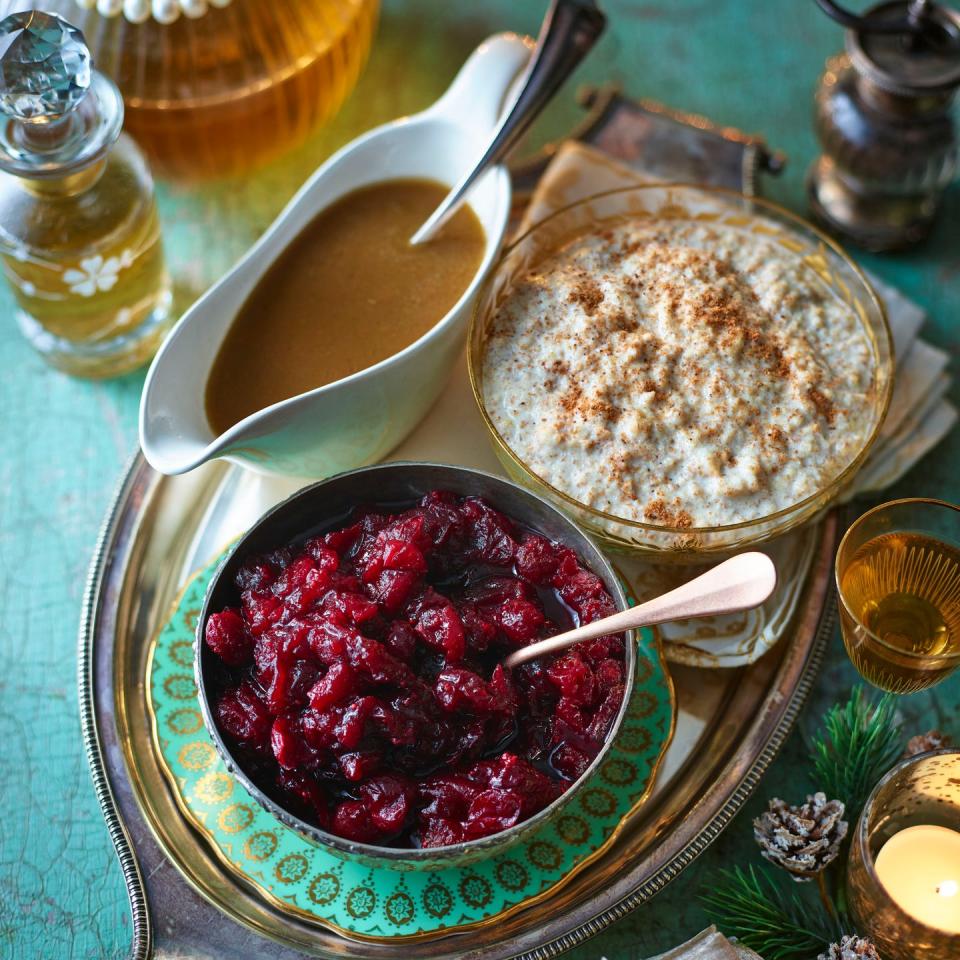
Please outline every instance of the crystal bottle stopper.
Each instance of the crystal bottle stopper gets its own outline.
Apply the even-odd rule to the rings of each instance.
[[[33,126],[49,124],[69,115],[86,95],[91,82],[90,54],[82,32],[58,16],[37,11],[28,11],[9,15],[0,22],[0,111],[9,117]]]

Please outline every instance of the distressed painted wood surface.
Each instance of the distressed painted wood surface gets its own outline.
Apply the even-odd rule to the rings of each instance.
[[[0,336],[3,364],[0,382],[0,760],[0,956],[14,958],[123,957],[129,941],[129,920],[120,874],[96,806],[81,750],[75,689],[75,641],[83,583],[96,532],[123,465],[133,450],[142,373],[107,383],[83,383],[47,369],[19,338],[8,290],[0,290]],[[841,33],[818,13],[811,0],[605,0],[611,27],[577,81],[620,81],[627,91],[762,134],[791,157],[787,173],[766,192],[802,212],[804,170],[816,151],[810,127],[811,94],[824,58],[841,46]],[[367,126],[426,105],[441,91],[474,43],[498,29],[534,31],[545,7],[543,0],[488,0],[481,4],[387,0],[370,66],[345,109],[333,124],[284,160],[243,180],[191,189],[163,183],[159,191],[166,246],[182,308],[232,264],[325,155]],[[804,731],[854,676],[836,640],[812,706],[752,802],[714,847],[652,904],[615,925],[571,956],[615,960],[648,956],[698,931],[707,921],[695,899],[717,866],[754,857],[748,822],[771,793],[797,799],[812,786],[803,776]],[[934,235],[921,250],[893,257],[861,257],[861,261],[921,303],[931,314],[925,336],[956,354],[960,332],[960,189],[953,188]],[[960,430],[898,485],[893,493],[959,498]],[[933,692],[902,700],[903,712],[912,730],[938,724],[959,736],[960,677]],[[559,135],[577,116],[570,88],[539,126],[541,137]]]

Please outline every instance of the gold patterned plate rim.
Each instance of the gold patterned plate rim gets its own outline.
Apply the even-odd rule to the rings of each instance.
[[[193,582],[206,567],[191,572],[151,636],[144,674],[144,696],[154,757],[166,781],[167,790],[180,815],[203,840],[206,848],[229,874],[282,914],[294,916],[310,925],[327,929],[350,941],[376,943],[414,943],[453,937],[499,923],[556,896],[583,871],[608,852],[637,813],[649,800],[665,757],[676,731],[677,713],[676,691],[659,634],[654,631],[651,646],[665,681],[670,707],[669,725],[658,753],[651,766],[646,785],[641,795],[622,816],[605,840],[590,854],[549,887],[490,917],[464,924],[432,931],[386,936],[359,934],[280,899],[237,867],[223,852],[210,832],[183,800],[176,777],[167,762],[160,745],[157,714],[149,681],[161,633],[178,609]],[[219,908],[219,904],[194,883],[176,855],[155,828],[152,818],[143,807],[138,796],[137,801],[155,839],[180,875],[206,899]],[[242,917],[234,917],[249,926]]]

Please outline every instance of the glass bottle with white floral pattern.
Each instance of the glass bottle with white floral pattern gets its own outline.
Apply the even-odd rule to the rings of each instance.
[[[32,11],[8,16],[0,24],[0,260],[16,299],[18,323],[25,336],[50,364],[72,374],[94,377],[114,376],[140,366],[152,357],[171,321],[171,297],[150,173],[138,148],[121,130],[124,106],[115,84],[92,68],[82,33],[57,16]]]

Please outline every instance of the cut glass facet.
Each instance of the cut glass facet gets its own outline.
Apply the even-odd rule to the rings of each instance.
[[[26,120],[44,117],[54,119],[72,110],[84,96],[90,83],[90,56],[84,37],[80,30],[57,16],[36,11],[11,14],[0,22],[0,110],[10,116]]]

